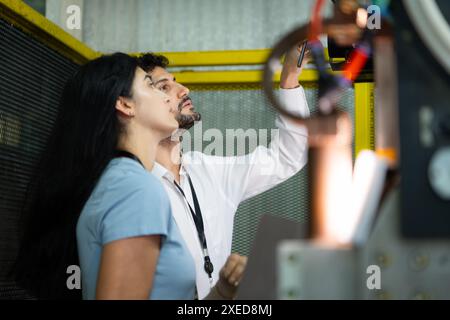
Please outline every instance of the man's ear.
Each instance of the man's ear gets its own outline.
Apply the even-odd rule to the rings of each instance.
[[[132,117],[134,116],[135,108],[134,104],[132,100],[132,99],[120,96],[117,100],[116,103],[116,110],[120,112],[120,114],[124,115],[125,116]]]

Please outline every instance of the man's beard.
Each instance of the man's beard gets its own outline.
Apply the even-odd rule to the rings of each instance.
[[[176,120],[178,121],[179,125],[179,129],[183,129],[187,130],[191,128],[194,125],[195,121],[199,121],[201,120],[201,116],[200,113],[196,112],[192,112],[194,113],[189,115],[181,114],[181,113],[176,116]]]
[[[179,113],[176,117],[177,122],[178,121],[179,125],[179,129],[189,130],[194,124],[196,121],[200,121],[201,119],[201,114],[195,111],[193,111],[193,113],[188,115],[184,114],[181,113],[182,107],[183,105],[186,101],[191,100],[187,95],[179,104],[178,107]]]

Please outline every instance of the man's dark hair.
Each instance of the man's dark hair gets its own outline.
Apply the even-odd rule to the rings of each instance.
[[[169,61],[166,57],[162,55],[158,55],[151,52],[149,52],[138,57],[138,64],[144,71],[148,73],[152,72],[155,67],[160,67],[165,69],[169,65]]]

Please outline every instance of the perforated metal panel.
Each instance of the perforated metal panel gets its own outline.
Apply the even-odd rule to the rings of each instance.
[[[297,26],[307,23],[315,0],[278,0],[274,1],[264,0],[137,0],[90,0],[83,3],[83,18],[82,39],[89,47],[102,52],[122,51],[127,52],[145,52],[150,50],[156,52],[231,50],[270,48],[282,36]],[[57,17],[64,17],[65,11],[59,4],[60,0],[53,0],[47,2],[47,16],[61,26],[66,20]],[[325,1],[325,13],[331,12],[333,2]],[[121,21],[120,28],[115,21]]]
[[[77,69],[77,65],[73,63],[0,18],[0,171],[0,298],[25,298],[24,293],[16,287],[7,274],[17,254],[18,244],[19,220],[27,185],[51,130],[57,113],[59,96],[67,79]]]
[[[245,130],[252,128],[259,129],[269,129],[274,128],[275,114],[260,87],[256,86],[223,85],[225,86],[203,87],[191,88],[191,96],[197,109],[202,115],[202,131],[212,128],[216,128],[223,132],[227,129],[236,129],[241,128]],[[309,201],[308,168],[306,167],[297,174],[285,182],[264,193],[254,197],[242,203],[236,213],[232,251],[247,255],[257,230],[259,218],[262,214],[267,213],[301,222],[308,221],[310,205]],[[342,97],[341,103],[354,119],[354,96],[353,89],[349,89]],[[305,91],[311,113],[316,113],[317,95],[317,87],[305,86]],[[203,141],[203,148],[211,142]],[[193,130],[191,128],[191,136],[195,138]],[[254,151],[247,148],[247,152]]]

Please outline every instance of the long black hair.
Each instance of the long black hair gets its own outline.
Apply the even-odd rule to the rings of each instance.
[[[120,96],[131,97],[133,80],[139,63],[137,59],[122,53],[116,53],[95,59],[82,66],[66,84],[61,98],[59,112],[54,129],[37,170],[36,177],[28,195],[24,215],[24,232],[17,260],[14,269],[15,277],[18,284],[39,299],[54,299],[81,298],[81,290],[68,290],[66,283],[68,277],[67,268],[71,265],[79,265],[76,241],[76,225],[80,214],[84,206],[106,166],[114,156],[120,134],[124,132],[124,126],[118,118],[115,107],[116,101]]]

